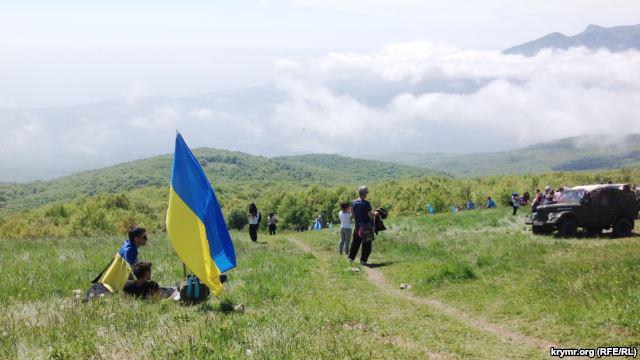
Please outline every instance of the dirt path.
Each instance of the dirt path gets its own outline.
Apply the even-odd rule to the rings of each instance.
[[[399,287],[389,283],[381,272],[373,268],[363,267],[368,279],[382,290],[394,296],[402,298],[418,304],[426,305],[448,316],[469,327],[485,332],[489,333],[500,338],[507,339],[533,348],[537,348],[549,355],[549,347],[560,348],[558,344],[545,340],[526,335],[497,324],[491,323],[486,320],[454,307],[436,299],[418,296],[413,294],[407,290],[401,290]],[[293,237],[287,238],[295,245],[305,252],[326,256],[319,251],[315,252],[307,245],[303,242]]]

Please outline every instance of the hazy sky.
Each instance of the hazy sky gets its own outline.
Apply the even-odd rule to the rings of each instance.
[[[130,94],[179,96],[261,84],[271,80],[275,75],[273,61],[282,57],[298,59],[324,55],[331,51],[360,51],[381,49],[385,44],[421,41],[454,45],[467,49],[499,50],[556,31],[572,34],[579,32],[590,23],[608,26],[637,23],[640,5],[637,0],[543,0],[529,1],[507,0],[462,1],[458,0],[436,1],[335,1],[331,0],[269,1],[56,1],[0,1],[0,106],[33,107],[78,104],[126,96]]]
[[[542,52],[532,57],[502,54],[500,50],[558,31],[572,36],[594,23],[605,27],[638,23],[639,0],[495,1],[302,1],[108,1],[26,1],[0,2],[0,181],[58,175],[72,171],[170,152],[176,128],[182,132],[190,145],[215,147],[267,155],[315,152],[365,154],[388,152],[482,152],[512,149],[539,142],[583,134],[640,132],[640,51],[615,52],[579,48]]]

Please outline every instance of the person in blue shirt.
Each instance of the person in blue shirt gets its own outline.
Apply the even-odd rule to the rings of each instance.
[[[92,285],[85,297],[85,302],[96,296],[105,295],[121,291],[132,274],[132,268],[138,261],[138,248],[147,244],[148,238],[145,229],[137,227],[130,230],[128,234],[128,238],[122,245],[109,265],[92,281]]]
[[[427,206],[427,210],[428,214],[434,214],[435,212],[435,210],[433,206],[431,205],[433,204],[428,204]]]
[[[486,208],[487,207],[489,209],[496,208],[496,204],[494,200],[490,197],[488,197],[487,202]]]
[[[466,210],[473,210],[475,208],[475,204],[473,203],[471,199],[469,199],[466,204]]]
[[[372,242],[370,241],[363,242],[360,234],[359,233],[359,229],[364,226],[372,226],[374,217],[371,205],[366,199],[368,192],[368,188],[362,185],[359,189],[359,198],[353,201],[352,206],[352,212],[355,223],[351,247],[350,246],[349,261],[353,262],[355,259],[362,243],[362,251],[360,259],[361,265],[365,266],[369,265],[367,261],[372,249]]]

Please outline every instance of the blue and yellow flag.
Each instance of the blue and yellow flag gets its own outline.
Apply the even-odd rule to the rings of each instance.
[[[204,172],[193,154],[184,141],[181,135],[177,134],[176,139],[168,208],[166,222],[168,235],[179,257],[190,270],[217,295],[222,291],[223,287],[219,280],[220,273],[236,267],[235,251],[216,196]]]
[[[114,259],[100,276],[98,282],[104,285],[112,293],[122,290],[132,271],[132,267],[138,260],[138,248],[127,239],[116,254]]]

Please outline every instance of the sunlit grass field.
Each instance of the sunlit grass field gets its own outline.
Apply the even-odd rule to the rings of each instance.
[[[266,359],[341,358],[545,358],[540,349],[485,332],[431,308],[382,291],[361,271],[352,271],[344,256],[337,256],[338,233],[336,228],[317,232],[287,233],[271,237],[260,233],[259,243],[251,243],[245,234],[232,232],[238,255],[238,267],[229,272],[229,281],[222,296],[196,306],[182,306],[170,300],[137,300],[117,295],[82,304],[73,291],[80,288],[84,294],[91,280],[109,262],[124,239],[117,237],[90,237],[53,240],[0,240],[0,358],[83,358],[177,358],[194,359],[262,358]],[[568,345],[582,347],[612,345],[639,346],[640,330],[640,251],[638,238],[557,239],[551,236],[533,237],[523,225],[524,214],[513,219],[506,211],[481,211],[391,219],[387,223],[389,230],[375,240],[371,262],[386,265],[378,268],[390,283],[410,283],[412,295],[438,299],[469,313],[529,335]],[[165,236],[155,234],[140,252],[140,258],[154,262],[152,277],[162,285],[172,285],[182,277],[182,266]],[[312,251],[298,247],[294,240],[303,241]],[[243,312],[233,310],[238,303],[246,305]]]
[[[373,252],[369,262],[385,264],[380,269],[393,284],[409,283],[413,294],[439,299],[458,308],[529,335],[576,347],[640,345],[640,236],[616,239],[605,233],[597,238],[564,239],[553,236],[534,236],[524,224],[525,212],[513,217],[505,210],[486,210],[470,212],[393,219],[388,222],[388,231],[375,240]],[[336,233],[332,239],[314,233],[309,242],[321,246],[327,251],[335,251]]]

